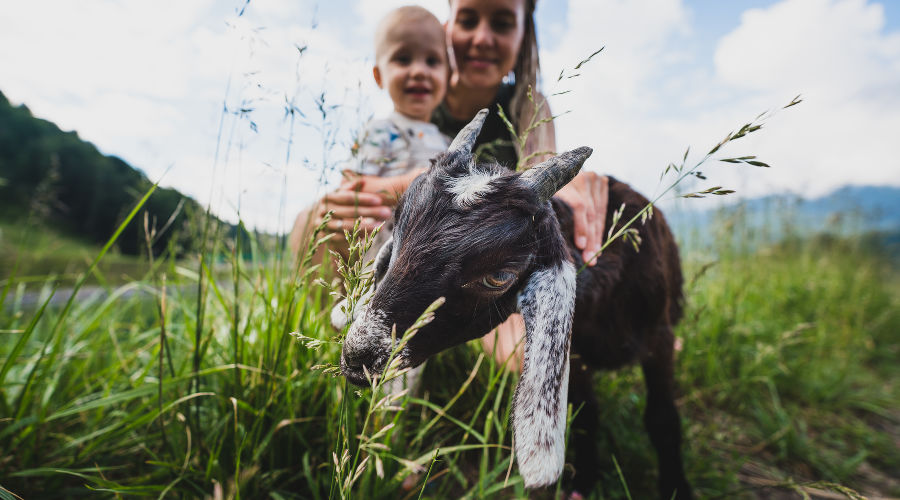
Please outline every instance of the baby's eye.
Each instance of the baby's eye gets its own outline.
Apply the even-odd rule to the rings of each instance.
[[[407,65],[411,63],[412,59],[412,57],[406,54],[398,54],[393,57],[393,61],[398,64],[405,65]]]
[[[498,290],[503,288],[510,284],[516,277],[516,275],[509,271],[498,271],[485,276],[481,279],[480,284],[485,287],[492,290]]]
[[[436,67],[441,65],[442,61],[439,57],[434,56],[430,56],[426,58],[426,64],[431,67]]]

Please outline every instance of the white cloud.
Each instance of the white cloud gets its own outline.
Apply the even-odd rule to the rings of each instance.
[[[746,11],[739,27],[722,40],[715,54],[716,73],[722,84],[756,93],[754,101],[784,99],[793,94],[803,93],[806,102],[777,119],[784,122],[783,130],[773,134],[760,148],[761,152],[778,160],[780,184],[805,194],[820,194],[844,183],[900,183],[900,142],[896,139],[900,125],[900,32],[885,33],[884,9],[881,5],[860,0],[786,0],[767,9]]]
[[[197,2],[53,2],[18,3],[11,15],[0,18],[0,72],[3,92],[14,102],[25,102],[36,116],[50,119],[66,130],[77,130],[82,138],[95,143],[105,153],[118,155],[155,179],[195,197],[202,203],[212,202],[215,213],[234,221],[238,204],[248,225],[274,230],[290,223],[277,221],[273,213],[297,211],[320,191],[318,166],[324,156],[332,163],[344,156],[349,132],[371,112],[366,96],[378,93],[371,81],[367,54],[344,44],[341,30],[325,23],[313,28],[315,8],[313,1],[273,0],[253,2],[242,16],[235,15],[239,2],[226,6],[206,0]],[[332,154],[323,156],[322,135],[301,121],[321,125],[316,103],[324,91],[326,107],[337,104],[347,107],[331,111],[325,128],[336,135]],[[283,111],[289,98],[308,118],[298,117],[292,137],[291,161],[286,163],[290,130]],[[250,110],[242,116],[221,113],[224,98],[230,111]],[[278,206],[285,181],[289,192],[283,207]],[[219,122],[224,119],[223,134],[218,138]],[[362,119],[349,117],[357,107]],[[214,161],[217,142],[220,150],[218,162]],[[298,47],[307,47],[301,58]],[[315,166],[303,167],[305,159]],[[259,132],[250,130],[251,120]]]
[[[572,92],[550,99],[554,112],[572,111],[556,122],[558,146],[561,150],[586,145],[594,147],[594,154],[585,168],[615,175],[646,191],[652,191],[660,170],[682,147],[683,142],[676,142],[674,148],[662,116],[670,103],[664,83],[675,75],[674,67],[687,56],[677,48],[688,32],[686,9],[680,0],[654,0],[651,4],[611,0],[571,0],[568,9],[568,31],[555,50],[542,52],[541,59],[544,70],[545,93],[568,89]],[[565,68],[569,75],[577,63],[602,46],[604,50],[576,73],[580,76],[555,83],[560,71]]]
[[[703,27],[691,27],[685,6],[678,0],[659,0],[652,6],[609,0],[598,2],[572,0],[569,7],[569,31],[556,51],[542,53],[546,79],[557,76],[564,60],[569,67],[600,45],[607,46],[568,86],[574,92],[551,100],[555,111],[574,110],[556,123],[560,150],[586,144],[596,148],[587,168],[612,174],[648,193],[654,192],[661,171],[669,161],[679,160],[686,145],[704,152],[726,134],[763,111],[784,105],[795,95],[802,92],[806,102],[776,115],[761,132],[735,143],[730,151],[736,154],[758,153],[773,169],[734,168],[720,163],[706,171],[712,182],[734,188],[746,196],[788,190],[815,196],[845,183],[900,183],[900,145],[895,136],[900,127],[900,33],[885,33],[883,7],[863,0],[786,0],[767,8],[745,12],[738,27],[721,39],[713,61],[702,60],[700,54],[685,51],[692,33]]]
[[[449,16],[449,3],[445,0],[424,0],[420,1],[398,0],[362,0],[357,2],[355,10],[360,16],[364,23],[361,31],[370,38],[374,35],[374,30],[378,23],[389,11],[402,6],[413,4],[421,5],[430,11],[443,23]]]
[[[144,170],[154,181],[170,168],[162,182],[192,195],[230,220],[238,203],[247,224],[270,230],[288,227],[291,215],[321,193],[322,161],[330,168],[323,176],[334,181],[336,163],[347,155],[350,136],[373,113],[385,113],[391,102],[371,81],[371,37],[379,18],[405,0],[320,3],[310,0],[253,0],[240,18],[235,12],[244,2],[221,3],[210,0],[143,2],[87,0],[83,2],[17,2],[0,17],[0,89],[15,103],[25,102],[37,116],[47,118]],[[883,7],[865,0],[785,0],[769,7],[746,12],[735,29],[720,40],[714,58],[697,52],[693,37],[705,28],[693,25],[687,0],[569,0],[566,22],[552,51],[542,51],[546,90],[573,90],[550,100],[555,112],[574,110],[556,123],[560,149],[590,144],[596,151],[587,168],[615,175],[649,194],[655,189],[660,171],[690,144],[702,151],[758,112],[783,104],[802,91],[807,101],[777,116],[761,134],[736,147],[735,154],[756,152],[774,165],[770,171],[720,166],[709,172],[711,179],[750,195],[789,187],[812,195],[845,183],[900,183],[896,131],[900,129],[900,32],[885,33]],[[580,76],[553,87],[557,75],[605,44],[606,49],[580,71]],[[291,134],[284,114],[286,98],[303,112]],[[420,1],[443,21],[449,9],[445,0]],[[323,124],[316,102],[324,91],[326,107],[334,105]],[[221,112],[227,89],[228,110],[253,109],[241,117]]]
[[[831,97],[846,97],[859,92],[866,92],[869,86],[878,87],[897,82],[900,65],[900,33],[888,35],[882,33],[885,24],[884,9],[880,4],[870,4],[863,0],[788,0],[764,10],[756,9],[745,12],[740,26],[721,41],[715,56],[716,71],[723,81],[737,87],[759,90],[778,91],[788,87],[801,87],[808,92],[820,92]]]

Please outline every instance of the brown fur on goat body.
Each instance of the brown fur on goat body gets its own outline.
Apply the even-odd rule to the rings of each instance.
[[[569,403],[580,411],[573,422],[571,443],[575,453],[573,487],[583,493],[592,491],[595,480],[594,472],[599,468],[599,455],[595,444],[599,414],[591,373],[593,369],[612,370],[636,363],[642,366],[647,393],[644,422],[659,459],[659,498],[692,499],[691,488],[684,475],[681,453],[680,419],[675,405],[674,358],[674,327],[684,314],[683,280],[677,244],[661,212],[655,209],[653,216],[642,225],[638,220],[633,227],[638,230],[642,242],[637,249],[622,238],[612,242],[598,259],[597,265],[586,268],[578,274],[576,300],[572,329],[569,394]],[[613,211],[624,204],[619,224],[629,221],[648,205],[648,200],[625,184],[610,177],[607,229],[613,226]],[[574,223],[571,208],[555,197],[552,205],[573,260],[579,268],[584,262],[574,243]]]
[[[597,265],[585,268],[577,277],[578,288],[573,326],[573,352],[577,352],[583,361],[595,369],[612,370],[644,360],[648,354],[665,347],[657,344],[672,344],[671,336],[655,334],[656,326],[662,324],[673,326],[681,319],[683,311],[682,277],[678,248],[661,211],[655,210],[653,216],[643,226],[638,220],[633,227],[639,230],[641,242],[637,250],[628,242],[621,238],[611,244],[598,259]],[[609,208],[625,207],[617,226],[611,230],[612,235],[626,222],[636,215],[650,202],[627,184],[609,177]],[[569,244],[571,258],[579,269],[584,263],[581,254],[574,245],[574,221],[571,209],[559,199],[553,197],[552,202],[563,236]],[[607,213],[605,228],[613,228],[613,209]]]

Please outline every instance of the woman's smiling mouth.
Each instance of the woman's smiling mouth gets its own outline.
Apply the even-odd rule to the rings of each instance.
[[[465,56],[464,61],[468,66],[479,69],[483,69],[497,64],[497,60],[493,58],[482,57],[478,56]]]

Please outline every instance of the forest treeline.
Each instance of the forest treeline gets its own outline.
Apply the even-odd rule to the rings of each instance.
[[[79,138],[76,132],[63,132],[52,122],[34,117],[26,105],[13,106],[0,91],[0,214],[5,218],[23,222],[32,216],[67,233],[95,243],[104,243],[153,184],[146,175],[119,158],[100,153],[94,145]],[[157,233],[151,245],[158,256],[171,242],[179,255],[194,247],[198,231],[188,229],[189,221],[196,224],[205,210],[194,200],[173,189],[159,187],[145,204],[141,213],[127,226],[116,244],[122,253],[134,255],[146,252],[145,211],[150,228],[156,227]],[[225,231],[233,235],[237,228],[226,224]]]

